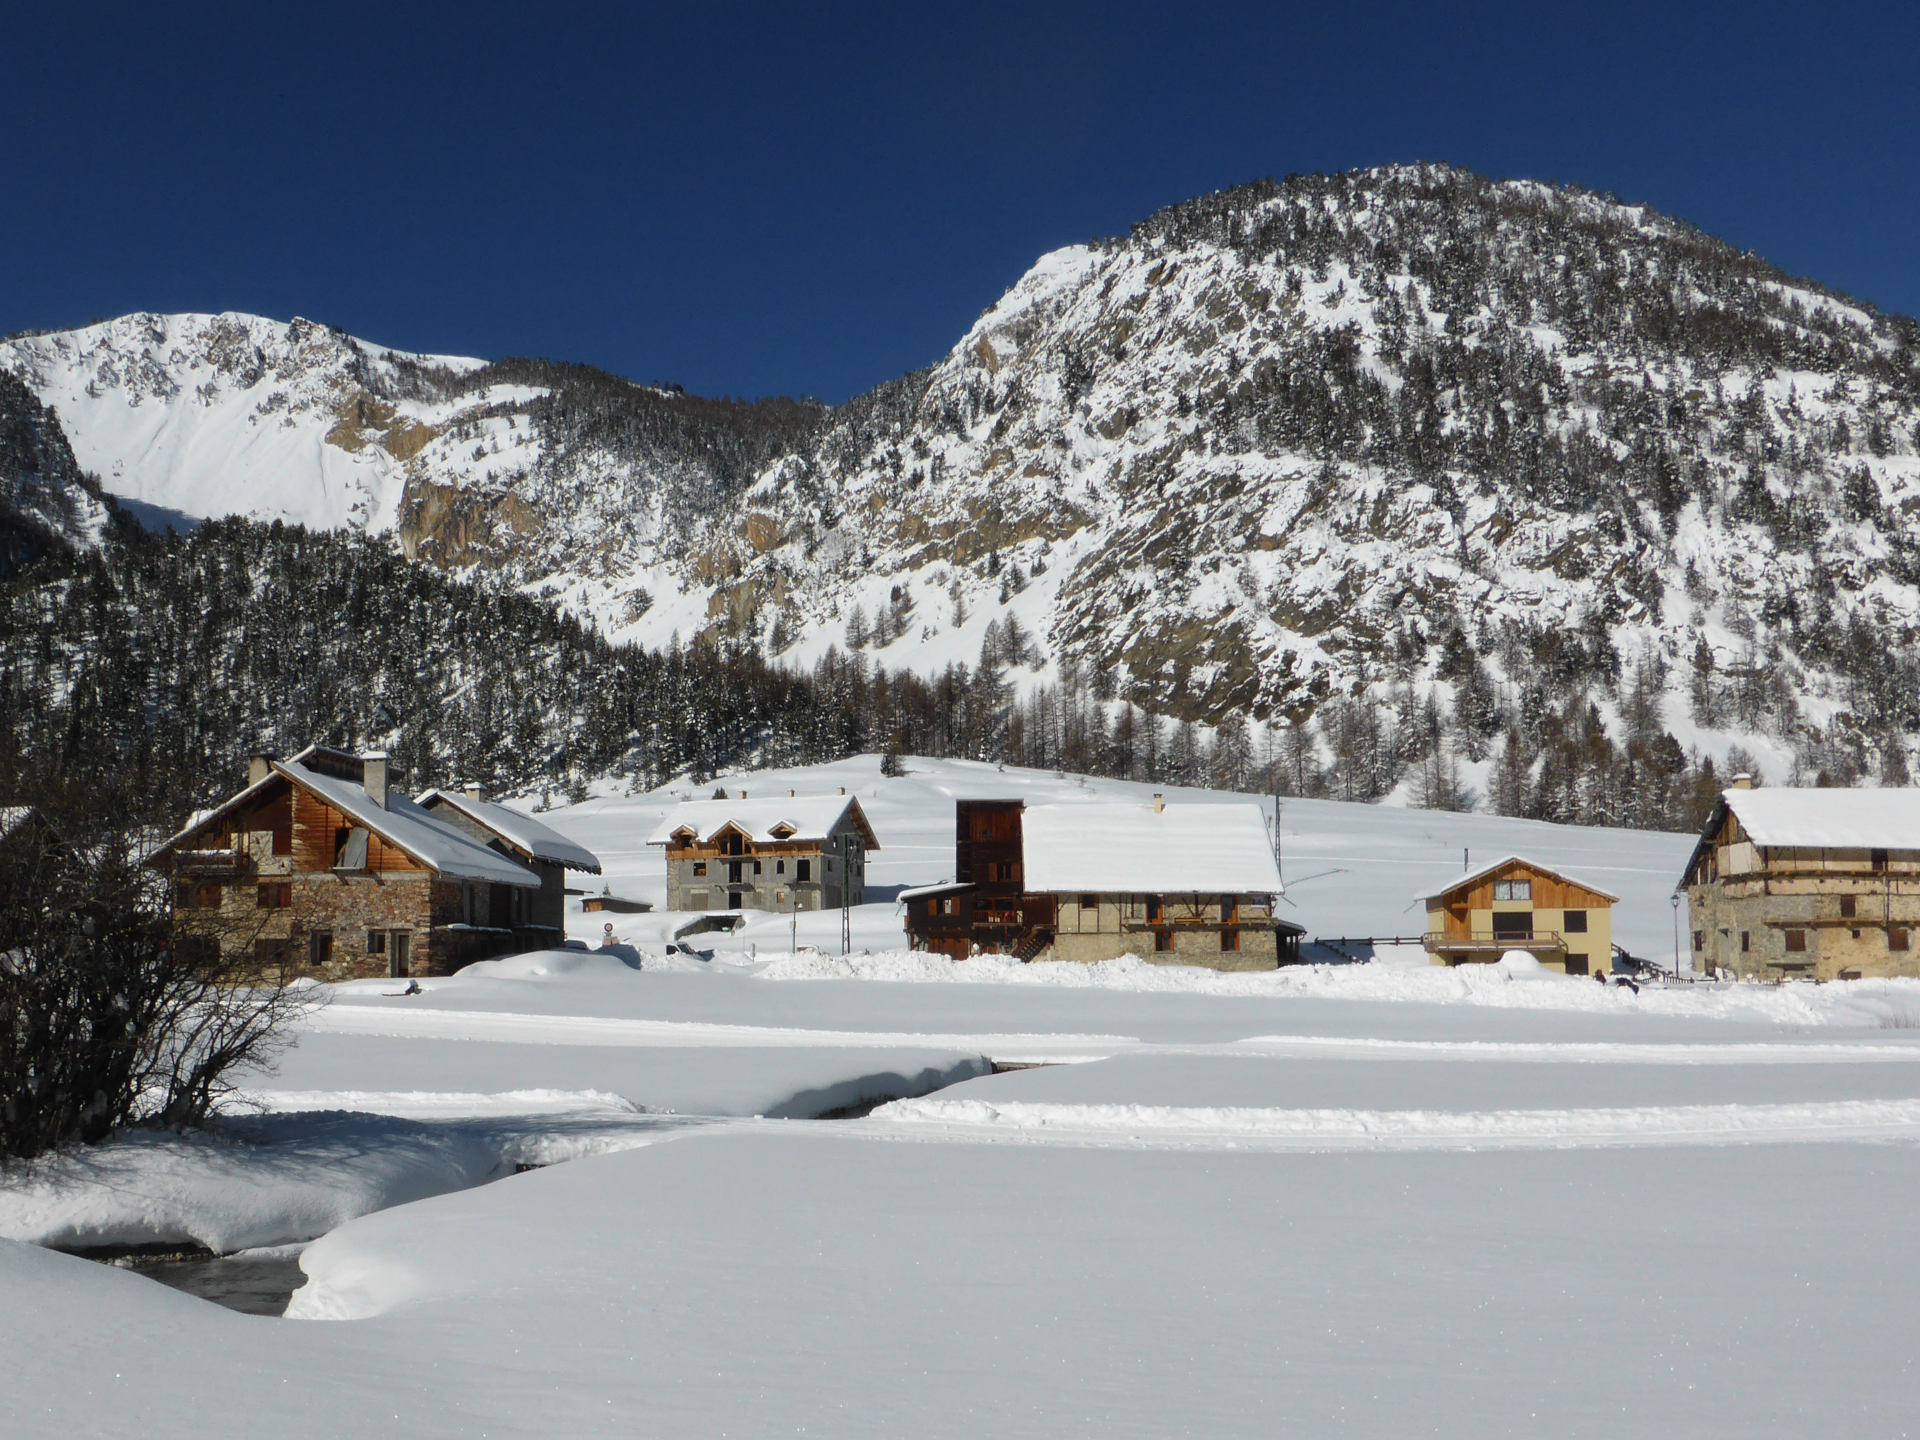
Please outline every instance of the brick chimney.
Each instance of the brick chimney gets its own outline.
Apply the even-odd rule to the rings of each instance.
[[[376,805],[383,809],[388,808],[389,758],[385,752],[374,752],[362,756],[364,788]]]
[[[251,756],[249,763],[248,787],[260,783],[272,774],[272,763],[275,757],[267,753]]]
[[[1751,790],[1753,786],[1752,774],[1746,772],[1741,772],[1733,775],[1729,783],[1729,788],[1737,790]]]
[[[484,788],[476,783],[467,783],[463,788],[463,792],[466,796],[475,801],[484,802],[485,798]]]

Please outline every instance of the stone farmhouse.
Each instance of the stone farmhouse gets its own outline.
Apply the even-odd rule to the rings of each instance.
[[[865,903],[866,854],[881,847],[857,800],[845,795],[749,799],[744,790],[738,797],[684,803],[668,813],[647,842],[662,847],[666,858],[669,911],[690,911],[758,909],[783,912],[829,909]]]
[[[1527,951],[1547,968],[1573,975],[1606,975],[1612,968],[1611,910],[1619,897],[1524,857],[1508,856],[1463,876],[1442,890],[1421,897],[1428,911],[1425,947],[1436,966],[1494,962],[1509,950]]]
[[[1066,803],[1028,807],[1019,800],[961,800],[957,804],[955,880],[902,892],[911,947],[961,958],[980,953],[1006,953],[1025,960],[1097,961],[1134,953],[1156,962],[1236,970],[1271,968],[1297,958],[1302,927],[1275,918],[1274,907],[1283,889],[1262,813],[1252,804],[1165,804],[1157,795],[1151,803]]]
[[[549,883],[526,859],[560,857],[552,863],[598,869],[592,856],[522,816],[498,822],[507,835],[473,819],[474,800],[459,810],[466,823],[456,824],[409,798],[396,785],[387,757],[314,746],[287,760],[256,756],[245,789],[193,820],[146,861],[170,876],[179,943],[258,965],[264,971],[326,977],[445,975],[476,960],[559,944],[562,919],[548,895]]]
[[[1744,776],[1718,800],[1683,875],[1695,971],[1758,978],[1798,976],[1826,979],[1920,975],[1913,938],[1920,925],[1920,789],[1839,789],[1753,788]]]

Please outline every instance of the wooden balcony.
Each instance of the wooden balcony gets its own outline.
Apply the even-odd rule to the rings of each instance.
[[[1561,932],[1553,930],[1533,930],[1524,935],[1496,936],[1486,932],[1463,936],[1430,931],[1424,938],[1423,945],[1431,953],[1446,953],[1495,959],[1509,950],[1520,950],[1537,955],[1547,954],[1562,955],[1568,950],[1566,938]]]

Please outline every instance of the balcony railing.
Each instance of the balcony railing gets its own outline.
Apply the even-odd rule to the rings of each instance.
[[[1559,930],[1535,930],[1522,935],[1495,935],[1483,931],[1465,936],[1447,934],[1443,932],[1429,932],[1424,939],[1424,947],[1430,951],[1473,952],[1503,952],[1510,949],[1529,951],[1564,951],[1567,947],[1566,937]]]

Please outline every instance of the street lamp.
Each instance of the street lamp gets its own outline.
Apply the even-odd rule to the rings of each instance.
[[[1674,967],[1676,981],[1680,976],[1680,969],[1681,957],[1677,914],[1680,901],[1680,893],[1676,890],[1671,897],[1673,921]]]

